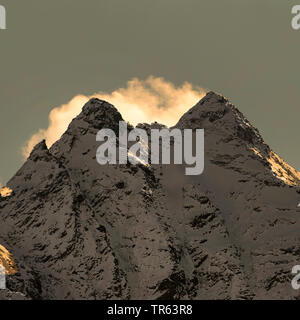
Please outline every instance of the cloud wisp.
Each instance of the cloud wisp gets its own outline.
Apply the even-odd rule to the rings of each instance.
[[[27,142],[22,151],[24,157],[27,158],[34,146],[44,138],[49,147],[60,138],[67,128],[72,119],[80,113],[83,106],[90,98],[95,97],[113,104],[119,111],[122,115],[124,119],[134,125],[145,122],[150,123],[157,121],[171,127],[179,120],[180,116],[200,100],[205,94],[205,90],[199,87],[195,87],[191,84],[187,82],[178,87],[162,78],[150,76],[145,80],[141,80],[137,78],[130,80],[125,88],[120,88],[110,93],[100,92],[96,93],[92,96],[78,95],[73,98],[67,103],[53,109],[49,115],[49,125],[47,129],[39,129]]]

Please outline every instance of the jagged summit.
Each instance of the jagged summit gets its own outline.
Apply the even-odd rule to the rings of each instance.
[[[31,152],[31,155],[42,152],[48,151],[48,148],[46,144],[46,140],[44,138],[42,141],[35,145],[35,146]]]
[[[209,135],[215,136],[219,136],[221,143],[226,143],[234,139],[238,139],[246,145],[258,148],[260,152],[266,155],[270,152],[269,146],[267,146],[259,132],[234,105],[230,103],[228,99],[221,95],[211,91],[196,104],[196,105],[183,115],[176,126],[182,128],[190,127],[195,128],[204,128]]]
[[[207,121],[210,123],[214,123],[219,124],[220,122],[224,123],[228,123],[227,127],[231,126],[233,127],[243,125],[250,126],[253,130],[257,131],[249,122],[246,118],[228,99],[223,96],[212,91],[210,91],[193,107],[183,115],[179,121],[179,124],[185,120],[193,122],[201,123]]]
[[[112,129],[118,136],[119,128],[119,121],[123,120],[122,116],[114,106],[107,102],[96,98],[92,98],[83,106],[82,111],[76,118],[72,120],[67,130],[58,141],[54,143],[50,149],[51,153],[59,158],[64,157],[64,154],[71,151],[74,145],[80,140],[84,139],[85,137],[90,140],[85,146],[83,142],[80,142],[85,149],[89,149],[88,144],[95,144],[95,137],[98,131],[104,128]]]
[[[201,104],[203,104],[209,101],[210,102],[219,102],[223,103],[224,102],[228,102],[228,99],[226,98],[222,95],[213,91],[209,91],[199,102]]]
[[[258,131],[234,105],[230,103],[228,99],[217,93],[210,91],[193,107],[183,115],[175,127],[180,129],[191,128],[200,128],[205,129],[206,153],[209,154],[211,161],[218,163],[222,152],[223,156],[234,159],[241,158],[237,170],[245,171],[243,168],[248,166],[248,162],[239,156],[242,154],[247,157],[256,157],[256,161],[261,162],[266,168],[263,170],[270,176],[274,175],[281,180],[290,185],[300,185],[299,173],[287,164],[269,148]],[[82,111],[71,123],[62,138],[51,147],[50,152],[59,158],[65,158],[64,153],[70,152],[75,142],[86,136],[93,140],[98,130],[105,128],[109,128],[115,131],[118,137],[119,121],[123,120],[122,116],[114,106],[107,102],[96,98],[91,98],[83,107]],[[153,123],[151,124],[138,124],[137,127],[146,129],[150,134],[150,129],[159,128],[163,128],[164,124]],[[89,151],[94,148],[92,146],[84,148]],[[43,149],[46,147],[42,144],[39,148]],[[88,144],[94,144],[94,141]]]
[[[83,106],[82,110],[83,114],[87,116],[93,113],[96,114],[100,113],[101,114],[102,114],[108,111],[111,112],[118,113],[118,110],[112,105],[106,101],[98,99],[99,98],[92,98]]]
[[[35,162],[38,160],[44,159],[46,161],[53,156],[50,154],[45,140],[43,140],[35,146],[29,156],[28,160],[31,160]]]
[[[46,140],[44,139],[36,145],[33,149],[31,153],[32,154],[45,151],[49,151],[48,150],[46,143]]]
[[[121,115],[117,109],[112,105],[104,100],[100,100],[97,98],[92,98],[85,104],[80,115],[75,119],[82,120],[87,122],[95,128],[100,129],[102,128],[104,124],[115,126],[117,124],[118,126],[119,121],[122,121],[123,119]]]
[[[207,153],[210,154],[210,161],[224,164],[224,160],[220,161],[221,157],[234,160],[241,158],[236,168],[237,161],[226,161],[236,170],[241,170],[244,172],[248,170],[249,164],[246,158],[256,156],[257,163],[261,163],[266,169],[258,171],[264,171],[268,174],[274,176],[286,184],[294,186],[300,185],[300,173],[291,167],[274,152],[270,148],[265,142],[258,130],[247,119],[228,99],[221,95],[211,91],[196,104],[196,105],[183,115],[176,126],[182,129],[187,128],[201,128],[205,129],[206,136],[205,140]]]

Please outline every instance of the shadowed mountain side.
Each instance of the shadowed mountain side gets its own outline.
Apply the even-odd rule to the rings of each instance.
[[[0,241],[13,249],[14,256],[19,263],[20,269],[24,268],[23,263],[28,267],[36,282],[37,292],[34,298],[53,299],[76,299],[93,298],[102,299],[126,296],[126,283],[111,249],[105,228],[95,220],[93,209],[89,207],[76,186],[70,179],[68,170],[51,155],[44,141],[35,147],[26,163],[9,183],[10,187],[14,190],[14,196],[0,203],[1,217],[5,222],[1,226]]]

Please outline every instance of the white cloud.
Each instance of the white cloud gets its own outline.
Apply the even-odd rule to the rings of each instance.
[[[122,115],[124,119],[134,125],[140,122],[146,122],[150,123],[156,121],[169,126],[176,124],[180,116],[200,100],[205,94],[204,90],[191,84],[186,82],[182,86],[178,87],[162,78],[158,78],[151,76],[145,80],[140,80],[135,78],[127,82],[127,86],[116,90],[111,93],[99,92],[91,96],[77,95],[67,103],[52,110],[49,115],[49,125],[47,129],[41,129],[30,138],[23,149],[24,158],[28,156],[35,145],[43,139],[46,139],[48,147],[58,140],[65,131],[72,119],[80,113],[83,106],[90,98],[95,97],[106,101],[114,105]]]

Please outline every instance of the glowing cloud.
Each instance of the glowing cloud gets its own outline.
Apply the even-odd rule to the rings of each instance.
[[[162,78],[158,78],[151,76],[145,80],[140,80],[136,78],[129,81],[126,88],[121,88],[116,90],[111,93],[100,92],[90,96],[78,95],[66,104],[55,108],[49,113],[49,125],[47,129],[41,129],[30,138],[23,150],[24,157],[27,158],[34,146],[43,139],[45,139],[49,148],[66,130],[71,120],[80,113],[83,106],[90,98],[95,97],[106,101],[114,105],[122,115],[124,119],[134,125],[144,122],[150,123],[156,121],[164,124],[170,126],[174,125],[179,120],[180,116],[194,105],[205,95],[205,91],[201,88],[192,86],[192,84],[186,82],[182,86],[178,87]]]

